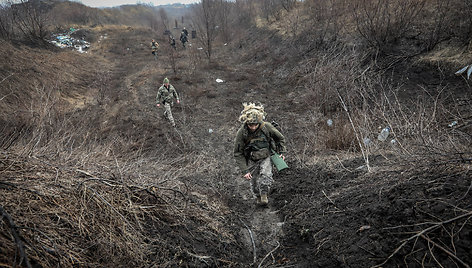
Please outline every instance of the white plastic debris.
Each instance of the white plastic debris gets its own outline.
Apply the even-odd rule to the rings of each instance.
[[[204,50],[203,49],[202,47],[200,47],[196,49],[200,50]]]
[[[364,146],[365,145],[366,146],[370,145],[371,141],[372,140],[366,137],[363,139]]]
[[[459,75],[463,73],[467,70],[467,79],[469,79],[472,73],[472,64],[470,65],[468,65],[459,70],[454,74]]]
[[[219,79],[216,79],[217,84],[218,83],[220,83],[224,82],[224,81],[218,78]]]
[[[458,122],[456,121],[454,121],[449,124],[448,125],[449,127],[453,127],[457,125]]]
[[[331,127],[333,125],[333,121],[330,119],[327,120],[327,125]]]
[[[396,145],[397,141],[394,139],[393,139],[389,142],[393,145]]]
[[[82,39],[77,39],[71,36],[72,31],[73,32],[77,30],[73,28],[71,28],[70,32],[66,33],[58,34],[54,34],[51,36],[55,39],[50,41],[50,42],[58,47],[63,48],[73,48],[77,50],[78,52],[82,53],[86,53],[85,49],[86,50],[90,47],[90,43]]]
[[[390,128],[388,127],[384,127],[386,128],[383,128],[381,132],[380,132],[378,136],[378,140],[383,142],[384,141],[386,140],[390,133]]]
[[[354,170],[362,170],[367,168],[367,166],[366,165],[362,165],[358,167]]]
[[[213,133],[213,129],[210,128],[208,131],[209,133]]]

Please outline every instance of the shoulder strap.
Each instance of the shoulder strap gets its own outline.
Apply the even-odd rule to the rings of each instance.
[[[266,128],[265,127],[265,122],[262,122],[260,128],[260,130],[264,136],[266,136],[267,141],[270,143],[270,134],[268,133]],[[251,139],[247,139],[247,136],[245,140],[244,138],[245,147],[246,146],[250,143]]]
[[[264,135],[265,135],[268,140],[270,140],[270,134],[265,126],[266,121],[265,123],[264,121],[261,125],[261,130]]]

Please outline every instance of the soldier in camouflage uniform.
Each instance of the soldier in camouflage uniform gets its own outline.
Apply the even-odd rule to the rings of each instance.
[[[156,60],[157,58],[157,50],[159,46],[158,42],[153,39],[152,39],[151,43],[152,55],[156,56],[155,57]]]
[[[252,103],[248,104],[244,103],[244,108],[239,119],[243,123],[237,133],[235,140],[233,154],[239,167],[242,172],[245,179],[252,181],[252,188],[254,193],[260,197],[260,204],[264,205],[268,205],[268,196],[271,185],[273,183],[272,172],[272,165],[270,155],[274,152],[279,153],[281,157],[285,160],[284,152],[286,152],[284,136],[269,122],[264,122],[265,115],[262,104],[259,106]]]
[[[174,128],[175,124],[173,116],[172,117],[171,107],[173,104],[173,98],[175,98],[177,103],[179,104],[180,103],[179,96],[176,91],[174,87],[169,83],[169,79],[165,78],[163,81],[163,85],[158,89],[157,98],[156,96],[157,107],[159,107],[161,103],[162,104],[164,105],[165,109],[164,115],[171,123]]]

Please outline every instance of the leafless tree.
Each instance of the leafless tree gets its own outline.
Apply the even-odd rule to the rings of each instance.
[[[281,0],[280,3],[283,8],[287,11],[291,11],[295,6],[297,1],[295,0]]]
[[[261,3],[261,12],[263,17],[268,21],[273,17],[277,20],[279,19],[281,10],[282,9],[280,1],[276,0],[263,0],[259,3]]]
[[[255,2],[251,1],[238,0],[234,2],[234,6],[233,11],[237,13],[235,14],[236,20],[236,24],[242,26],[247,27],[255,22],[256,15],[257,10],[256,12]]]
[[[300,21],[300,31],[307,33],[306,36],[311,37],[306,41],[318,45],[324,43],[330,43],[330,41],[336,40],[342,27],[345,23],[347,5],[345,0],[330,0],[322,1],[311,0],[303,2],[302,14],[301,18],[307,18]],[[296,28],[292,26],[294,34],[297,34]],[[295,20],[295,18],[289,18],[289,22]],[[291,12],[296,14],[295,12]]]
[[[8,40],[12,38],[13,32],[13,26],[11,10],[10,6],[6,4],[0,4],[0,38],[2,38]]]
[[[351,9],[356,22],[358,31],[372,46],[381,50],[391,43],[404,36],[406,32],[410,29],[425,5],[426,0],[402,0],[394,1],[372,0],[360,0],[352,2]]]
[[[169,24],[169,19],[166,11],[162,8],[159,9],[159,14],[161,21],[164,26],[165,29],[168,30],[170,25]]]
[[[219,12],[221,12],[220,8],[221,2],[218,0],[202,0],[201,3],[197,4],[193,6],[193,17],[192,19],[193,27],[199,32],[197,40],[202,46],[209,61],[211,61],[213,41],[214,41],[216,37],[220,27],[217,23],[218,16]]]
[[[11,7],[13,21],[15,26],[19,32],[23,35],[23,38],[33,43],[38,43],[44,41],[46,36],[49,34],[48,29],[48,19],[47,14],[49,6],[42,4],[42,2],[38,0],[33,1],[21,0],[19,2],[13,1],[8,1]]]
[[[233,7],[232,3],[228,2],[224,0],[218,0],[219,10],[218,15],[218,19],[222,36],[222,37],[225,42],[229,42],[231,38],[231,27],[233,19],[232,14]]]

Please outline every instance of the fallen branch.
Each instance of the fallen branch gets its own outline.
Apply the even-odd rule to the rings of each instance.
[[[0,81],[0,85],[2,83],[11,76],[15,74],[13,73],[11,73],[11,74],[2,79],[2,81]],[[5,96],[0,99],[1,101]],[[13,94],[11,93],[7,95]]]
[[[257,257],[256,251],[256,247],[254,239],[252,232],[248,226],[240,219],[239,219],[240,221],[246,228],[247,229],[250,236],[253,247],[253,263],[256,263]]]
[[[0,210],[2,217],[0,218],[5,218],[5,222],[9,227],[14,238],[18,251],[20,255],[20,260],[19,265],[21,265],[24,261],[24,263],[28,268],[32,268],[32,267],[27,256],[25,252],[24,245],[21,237],[19,233],[16,231],[17,227],[13,221],[13,220],[10,215],[6,212],[2,206],[0,206]]]
[[[266,255],[262,260],[258,266],[258,268],[261,268],[263,263],[268,256],[269,256],[274,252],[280,247],[280,244],[277,240],[276,243],[277,241],[277,246],[272,250],[268,253]]]
[[[472,216],[472,211],[468,211],[470,212],[464,214],[445,221],[434,223],[432,224],[435,224],[431,226],[404,240],[400,246],[396,248],[394,252],[382,263],[374,266],[372,266],[372,268],[381,267],[385,264],[402,248],[410,241],[419,237],[430,231],[431,231],[445,224],[453,222],[457,220],[465,217]]]
[[[109,203],[106,199],[93,189],[89,187],[88,190],[92,191],[95,196],[96,196],[108,206],[123,219],[124,222],[133,230],[135,230],[133,226],[128,221],[125,216],[120,213],[113,205]]]
[[[466,192],[462,197],[457,200],[458,201],[459,201],[465,198],[468,194],[472,187],[472,179],[470,185],[468,188]]]
[[[322,190],[322,192],[326,198],[330,201],[330,203],[336,207],[337,209],[336,205],[333,200],[330,199],[326,194],[324,190]]]
[[[90,173],[86,171],[78,169],[76,169],[76,171],[90,177],[90,178],[83,181],[78,185],[78,189],[79,188],[85,183],[89,181],[97,181],[111,187],[121,187],[126,186],[131,189],[133,187],[137,188],[140,190],[146,190],[146,189],[140,186],[134,185],[125,185],[125,184],[121,182],[97,177]],[[158,186],[156,185],[150,185],[150,187],[154,187],[157,189],[162,190],[169,191],[174,193],[174,196],[178,194],[183,198],[181,199],[187,200],[187,198],[185,194],[181,191],[176,189]]]
[[[445,248],[436,243],[429,238],[423,235],[423,234],[419,236],[423,238],[426,240],[430,243],[434,245],[436,247],[440,249],[454,259],[463,265],[464,267],[469,268],[470,268],[470,266],[461,260],[454,254]]]
[[[203,256],[194,254],[190,252],[186,251],[186,253],[192,257],[199,259],[201,261],[206,263],[207,264],[209,263],[206,261],[210,259],[211,261],[212,257],[210,256]]]
[[[46,196],[34,190],[31,190],[27,188],[19,186],[15,184],[7,182],[0,181],[0,185],[5,185],[15,189],[18,189],[26,191],[30,193],[36,194],[37,195],[41,197],[45,197]]]

